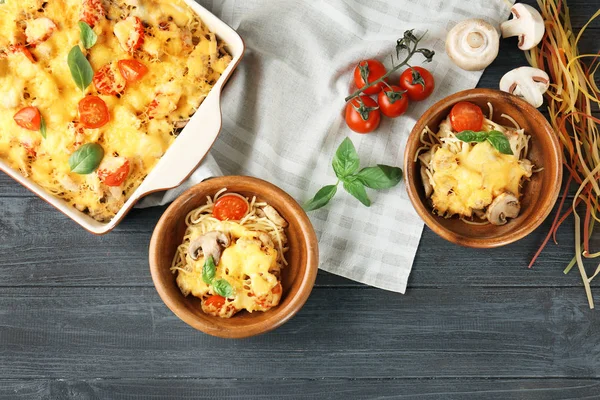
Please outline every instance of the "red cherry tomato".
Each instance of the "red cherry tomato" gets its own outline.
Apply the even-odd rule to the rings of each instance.
[[[36,131],[40,130],[41,124],[41,115],[39,111],[36,107],[25,107],[19,111],[14,115],[14,119],[17,124],[21,127],[32,131]]]
[[[205,306],[210,307],[212,307],[216,309],[221,309],[224,305],[226,300],[223,296],[217,295],[213,295],[209,297],[204,301]]]
[[[93,129],[102,127],[110,121],[110,116],[108,108],[105,102],[100,97],[91,95],[93,96],[87,96],[80,101],[78,105],[79,116],[80,122],[84,128]]]
[[[456,104],[452,107],[450,114],[450,121],[453,129],[458,132],[466,130],[478,131],[482,130],[484,117],[481,108],[470,102],[463,101]]]
[[[116,95],[121,93],[125,90],[126,82],[123,77],[116,73],[111,63],[109,63],[100,68],[94,75],[93,80],[94,85],[96,89],[100,94],[107,95]]]
[[[102,161],[97,170],[98,179],[108,186],[120,186],[125,180],[129,174],[130,170],[130,165],[127,159],[123,157],[114,157],[105,157]]]
[[[8,50],[9,54],[22,54],[33,63],[36,63],[35,59],[29,50],[24,45],[20,44],[15,44],[17,45],[9,45]]]
[[[407,94],[398,86],[393,85],[393,86],[385,88],[378,96],[378,103],[382,114],[390,118],[395,118],[405,113],[409,103]]]
[[[358,133],[368,133],[374,131],[379,125],[381,118],[380,110],[376,101],[369,97],[365,96],[358,96],[346,104],[345,121],[350,129]]]
[[[220,220],[240,220],[245,216],[249,208],[247,202],[240,196],[232,194],[228,194],[223,196],[216,201],[213,210],[213,216]]]
[[[282,286],[280,282],[270,290],[274,294],[280,294],[282,291]]]
[[[401,88],[407,91],[408,96],[411,101],[420,101],[426,99],[433,91],[435,87],[434,79],[431,73],[424,68],[416,66],[408,69],[403,72],[400,77],[400,82],[399,84]]]
[[[129,59],[118,61],[119,70],[124,79],[129,83],[135,82],[139,80],[148,72],[148,68],[143,64],[140,61]]]
[[[87,23],[90,27],[94,27],[99,20],[105,16],[105,12],[104,8],[102,4],[102,0],[83,0],[82,2],[80,20]]]
[[[380,78],[387,73],[383,64],[376,60],[370,59],[361,61],[354,69],[354,79],[356,86],[360,89],[366,86],[367,82],[370,83]],[[366,89],[363,93],[367,95],[371,95],[379,93],[385,86],[383,82]],[[368,79],[364,80],[365,75]]]

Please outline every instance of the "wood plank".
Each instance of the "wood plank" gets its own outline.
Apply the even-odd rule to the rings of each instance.
[[[0,221],[0,286],[152,286],[147,259],[147,250],[152,230],[163,211],[164,207],[133,211],[114,232],[104,236],[96,236],[89,234],[45,203],[33,198],[0,198],[0,207],[3,211]],[[445,241],[426,228],[423,234],[409,283],[410,288],[422,287],[473,286],[581,286],[581,280],[576,270],[566,277],[561,273],[573,255],[573,221],[569,218],[559,232],[559,245],[550,242],[533,270],[525,268],[547,233],[551,222],[550,218],[531,235],[514,244],[499,249],[479,250],[462,248]],[[367,287],[361,284],[320,271],[316,285],[326,287]],[[600,248],[600,235],[594,235],[591,242],[593,250]],[[44,232],[60,232],[60,234],[41,234]]]
[[[0,399],[13,400],[42,400],[50,398],[58,398],[66,400],[97,399],[125,400],[134,398],[183,399],[238,399],[245,400],[250,398],[265,399],[308,399],[323,400],[344,398],[353,399],[412,399],[421,398],[467,400],[485,399],[492,400],[528,399],[533,400],[551,400],[597,398],[600,387],[600,381],[588,379],[498,379],[490,380],[474,379],[470,380],[456,379],[397,379],[391,380],[369,379],[329,379],[307,380],[292,379],[278,380],[256,379],[249,380],[227,379],[142,379],[136,380],[124,379],[64,380],[0,380]]]
[[[71,379],[100,378],[186,377],[251,379],[268,377],[273,378],[424,378],[428,377],[463,378],[600,378],[600,318],[596,312],[589,310],[582,290],[575,288],[464,288],[413,289],[406,296],[375,289],[315,289],[302,311],[283,327],[269,334],[241,341],[219,339],[197,332],[177,319],[164,305],[153,288],[0,288],[0,376],[5,379],[60,378],[67,376]]]

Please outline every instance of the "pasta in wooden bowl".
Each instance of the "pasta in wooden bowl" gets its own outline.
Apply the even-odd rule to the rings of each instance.
[[[316,276],[318,264],[318,248],[316,236],[308,217],[296,201],[276,186],[257,178],[232,176],[211,179],[190,188],[168,207],[155,228],[151,241],[149,258],[151,274],[158,293],[167,306],[185,322],[195,328],[212,335],[230,338],[248,337],[269,331],[283,324],[301,308],[311,292]]]

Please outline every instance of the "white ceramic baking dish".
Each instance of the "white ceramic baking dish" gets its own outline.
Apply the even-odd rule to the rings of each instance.
[[[196,112],[161,159],[115,216],[110,221],[105,223],[99,222],[73,207],[63,200],[48,193],[40,186],[11,168],[0,159],[0,169],[17,181],[79,224],[85,229],[94,234],[104,234],[112,230],[124,217],[135,204],[144,196],[154,192],[166,190],[178,186],[190,176],[210,150],[220,131],[222,123],[220,101],[221,94],[223,87],[239,63],[245,51],[245,46],[241,37],[230,27],[210,12],[192,0],[184,0],[198,15],[205,25],[222,40],[226,43],[228,51],[232,56],[232,61],[226,69]]]

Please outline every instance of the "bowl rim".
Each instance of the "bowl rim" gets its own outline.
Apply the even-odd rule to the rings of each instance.
[[[517,96],[498,90],[486,88],[474,88],[455,93],[440,100],[430,107],[416,122],[410,133],[405,147],[404,156],[405,185],[410,200],[415,210],[429,228],[445,240],[462,246],[474,248],[497,248],[517,241],[528,235],[541,225],[551,212],[559,196],[563,174],[562,161],[562,153],[558,137],[547,120],[539,110]],[[544,210],[537,216],[516,227],[514,231],[496,238],[480,238],[461,235],[446,228],[438,222],[439,216],[433,214],[430,209],[422,202],[415,184],[416,178],[410,165],[416,147],[410,144],[415,135],[419,135],[421,130],[437,111],[448,107],[460,101],[467,101],[475,96],[498,96],[502,97],[495,101],[504,101],[508,99],[521,108],[527,109],[529,114],[538,114],[543,121],[542,125],[545,131],[550,132],[549,138],[551,143],[551,163],[557,165],[556,171],[551,179],[559,184],[553,185],[552,190],[546,197],[540,208]]]
[[[280,188],[271,183],[259,178],[239,175],[231,175],[208,179],[193,186],[184,192],[166,209],[156,225],[149,244],[149,263],[151,275],[154,285],[161,299],[170,310],[185,323],[198,330],[217,337],[235,339],[250,337],[269,332],[281,326],[295,315],[303,306],[310,295],[316,279],[319,263],[318,240],[310,219],[299,204],[288,194]],[[159,263],[158,242],[164,233],[167,217],[173,213],[193,196],[205,196],[205,193],[200,194],[206,186],[229,187],[233,179],[242,179],[251,184],[257,189],[255,194],[265,197],[275,193],[282,196],[284,203],[289,205],[298,225],[307,248],[306,261],[306,271],[302,277],[296,277],[301,280],[300,285],[295,295],[287,305],[283,306],[279,305],[276,309],[267,311],[267,313],[274,312],[271,317],[263,321],[252,323],[252,319],[247,319],[248,323],[233,327],[224,328],[218,325],[212,325],[198,319],[175,299],[168,295],[165,282],[159,279],[159,271],[161,267]]]

